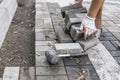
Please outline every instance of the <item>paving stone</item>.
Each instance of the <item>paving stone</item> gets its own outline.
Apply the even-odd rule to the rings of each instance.
[[[38,41],[45,40],[45,33],[36,33],[36,38],[35,36],[36,39],[34,40]]]
[[[47,2],[47,6],[50,8],[60,8],[59,4],[57,3],[53,3]]]
[[[118,45],[118,41],[110,41],[114,46],[117,50],[119,50]]]
[[[70,20],[74,21],[71,19],[76,19],[76,23],[81,22],[85,16],[87,14],[85,13],[80,13],[79,10],[73,10],[75,11],[68,12],[65,16],[65,23],[67,24],[69,20]],[[79,21],[77,21],[78,18]],[[74,22],[75,24],[75,21]]]
[[[60,43],[72,43],[73,41],[70,36],[69,34],[65,33],[61,27],[62,26],[56,26],[58,27],[54,26],[54,28],[58,28],[56,30],[58,39]],[[58,33],[58,31],[59,31],[59,32]]]
[[[36,45],[45,46],[52,46],[57,42],[53,41],[36,41],[35,43]]]
[[[116,25],[113,25],[109,27],[105,27],[111,32],[120,32],[120,28]],[[114,28],[114,26],[115,26],[115,27]]]
[[[38,33],[50,32],[54,32],[54,30],[52,29],[35,29],[35,32]]]
[[[102,41],[102,43],[106,48],[108,51],[115,50],[117,49],[108,41]]]
[[[40,11],[49,12],[48,8],[43,7],[41,8],[37,8],[36,11]]]
[[[73,40],[75,41],[79,39],[81,38],[79,37],[81,37],[83,33],[80,29],[80,24],[75,24],[77,25],[72,25],[70,30],[70,34]]]
[[[61,75],[59,76],[37,76],[37,80],[49,80],[47,79],[52,80],[68,80],[67,76],[65,75]]]
[[[36,67],[36,75],[66,75],[65,67]]]
[[[66,13],[64,12],[67,11],[75,9],[83,8],[83,6],[81,4],[77,3],[75,4],[69,5],[61,8],[61,11],[64,18]]]
[[[78,24],[80,24],[84,18],[86,14],[85,13],[79,14],[81,13],[71,13],[67,15],[65,19],[65,22],[67,30],[70,30],[71,25],[76,24],[80,23]]]
[[[36,52],[36,67],[46,67],[44,66],[52,67],[50,66],[56,67],[54,66],[64,67],[64,64],[62,59],[60,59],[59,63],[55,65],[50,65],[47,61],[45,56],[45,52],[44,52],[38,51],[40,52]]]
[[[50,14],[41,14],[37,12],[36,15],[36,19],[46,19],[50,18]]]
[[[114,57],[114,58],[118,63],[120,66],[120,57]]]
[[[35,6],[36,6],[36,10],[38,8],[48,8],[46,2],[37,2]]]
[[[110,51],[111,55],[114,57],[120,57],[120,51]]]
[[[42,19],[38,19],[40,20],[36,20],[35,23],[35,29],[40,29],[42,25],[43,27],[44,23],[44,20]]]
[[[112,33],[119,41],[120,39],[120,33],[116,32],[113,33],[112,31]]]
[[[69,80],[77,80],[77,79],[79,76],[81,70],[83,70],[87,72],[86,79],[84,80],[100,80],[97,75],[94,69],[92,68],[94,67],[86,66],[68,66],[70,67],[66,67],[66,68],[68,75]]]
[[[109,31],[104,27],[102,29],[102,33],[107,32]]]
[[[47,50],[51,49],[52,46],[38,46],[40,45],[36,46],[36,51],[49,51]]]
[[[46,38],[46,40],[48,40],[52,41],[57,39],[55,32],[46,32],[46,36],[45,34]]]
[[[78,65],[77,62],[79,62],[79,65],[91,65],[91,63],[88,57],[86,56],[83,56],[79,57],[74,57],[73,59],[71,58],[64,58],[65,67],[66,66],[74,66]],[[77,61],[76,62],[76,60],[77,60]]]
[[[99,39],[102,41],[113,41],[117,40],[114,36],[112,37],[105,37],[101,36]]]
[[[75,53],[79,53],[83,52],[83,50],[80,45],[79,43],[63,43],[59,44],[60,43],[56,44],[55,45],[55,50],[58,52],[56,53],[63,54]]]
[[[0,20],[1,18],[0,23],[1,27],[0,32],[0,49],[4,40],[9,27],[10,23],[9,17],[7,12],[6,12],[4,8],[1,8],[0,11]]]
[[[102,34],[101,35],[105,37],[112,37],[113,35],[109,32],[102,32]]]
[[[17,0],[6,0],[2,1],[2,3],[0,5],[1,8],[5,8],[7,10],[10,21],[11,22],[15,13],[18,6]]]

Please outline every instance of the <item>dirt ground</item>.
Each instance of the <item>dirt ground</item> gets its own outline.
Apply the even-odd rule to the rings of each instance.
[[[5,66],[34,66],[35,64],[35,51],[34,42],[35,36],[34,32],[35,12],[34,1],[28,0],[18,0],[19,7],[18,7],[15,15],[12,22],[11,26],[10,26],[6,37],[1,49],[0,50],[0,77],[2,77],[2,74]],[[31,1],[30,2],[30,3],[27,2]],[[25,4],[28,3],[27,5]]]

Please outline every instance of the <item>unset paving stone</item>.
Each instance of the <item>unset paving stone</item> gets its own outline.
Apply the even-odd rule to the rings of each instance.
[[[50,76],[57,75],[66,75],[65,67],[36,67],[36,75],[52,75]]]
[[[84,18],[86,14],[85,13],[79,14],[81,13],[71,13],[69,14],[67,15],[69,16],[66,16],[65,22],[67,30],[70,30],[71,25],[76,24],[80,23],[78,24],[80,24]]]
[[[79,43],[62,43],[60,44],[55,44],[55,50],[58,52],[56,53],[63,54],[75,53],[79,53],[83,52],[83,50]]]
[[[54,65],[50,65],[47,61],[46,57],[45,56],[45,52],[44,52],[38,51],[40,52],[36,52],[36,65],[37,67],[41,67],[50,66],[48,67],[52,66],[56,67],[54,66],[64,67],[64,64],[62,58],[60,60],[58,64]]]
[[[61,12],[63,17],[65,17],[66,11],[68,11],[76,9],[82,8],[84,7],[80,4],[78,3],[74,3],[76,4],[69,5],[61,8]],[[85,12],[86,12],[86,11],[85,10]]]
[[[58,76],[37,76],[37,80],[49,80],[47,79],[52,80],[68,80],[67,76],[65,75],[60,75]]]
[[[102,43],[106,48],[109,52],[109,49],[111,51],[112,50],[116,50],[116,48],[108,41],[102,41]]]
[[[72,25],[71,27],[70,34],[73,40],[75,41],[79,39],[81,38],[79,37],[81,37],[83,33],[80,29],[80,24],[75,24],[77,25]]]
[[[76,23],[81,22],[84,17],[85,17],[86,13],[80,13],[79,10],[73,10],[75,11],[68,12],[65,17],[65,23],[67,24],[68,21],[73,18],[74,19],[75,18],[79,18],[80,21],[77,21],[76,19]]]

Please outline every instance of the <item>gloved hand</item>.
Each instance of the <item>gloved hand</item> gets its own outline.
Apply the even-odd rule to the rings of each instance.
[[[84,39],[86,40],[87,39],[91,36],[96,34],[97,30],[95,24],[95,18],[92,18],[88,16],[86,16],[83,20],[81,24],[80,30],[82,30],[84,35]]]

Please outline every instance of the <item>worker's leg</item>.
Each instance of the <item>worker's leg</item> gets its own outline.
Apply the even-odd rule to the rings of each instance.
[[[92,1],[88,14],[88,16],[92,18],[96,18],[97,15],[99,11],[102,7],[104,2],[104,0],[92,0]]]
[[[77,1],[75,2],[82,3],[83,0],[74,0]]]
[[[97,29],[101,29],[102,27],[102,6],[98,12],[97,16],[96,17],[95,24],[97,28]]]

